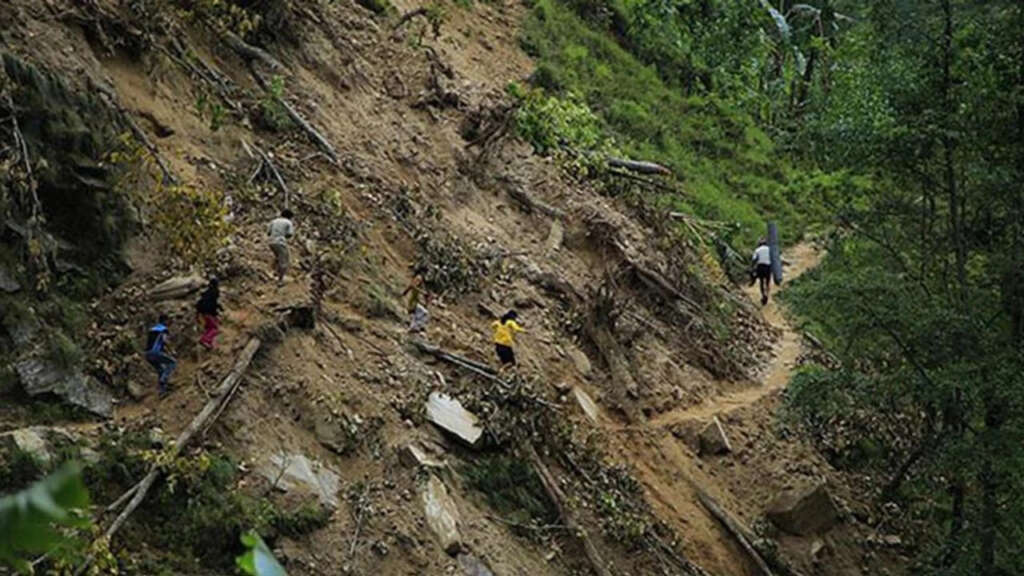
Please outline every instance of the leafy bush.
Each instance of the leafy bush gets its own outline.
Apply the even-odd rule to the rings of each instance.
[[[293,121],[280,101],[285,96],[285,86],[284,79],[280,76],[275,76],[271,80],[268,92],[263,97],[260,102],[259,124],[272,132],[284,132],[294,127]]]
[[[83,353],[76,343],[62,332],[58,330],[55,330],[50,333],[48,341],[49,342],[48,357],[55,365],[65,369],[72,369],[80,365],[84,357]]]
[[[484,495],[489,505],[510,521],[519,524],[541,526],[557,523],[558,513],[549,499],[540,480],[526,460],[507,454],[480,455],[462,469],[469,486]]]
[[[158,200],[153,217],[154,222],[167,239],[171,252],[187,263],[198,264],[212,259],[217,250],[225,246],[233,229],[227,218],[228,212],[223,193],[215,190],[202,189],[186,185],[165,187]]]
[[[516,126],[518,134],[532,145],[537,153],[545,155],[567,150],[577,154],[592,152],[599,155],[614,149],[610,140],[605,134],[599,120],[577,94],[570,93],[564,98],[546,95],[541,89],[524,91],[515,84],[509,86],[509,92],[520,103],[516,115]]]

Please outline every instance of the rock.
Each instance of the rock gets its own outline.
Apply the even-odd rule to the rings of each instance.
[[[470,446],[475,447],[484,433],[476,416],[462,407],[461,403],[447,395],[435,391],[430,393],[426,406],[426,415],[428,420],[441,429],[453,435]]]
[[[808,489],[787,491],[776,497],[769,505],[766,515],[779,529],[794,535],[808,535],[825,532],[836,524],[841,516],[825,484],[820,484]]]
[[[45,360],[38,351],[15,362],[15,368],[22,386],[26,393],[31,396],[50,394],[56,395],[69,403],[83,408],[97,415],[108,418],[112,415],[112,396],[105,386],[94,379],[85,375],[80,368],[70,369],[61,368],[49,360]]]
[[[699,421],[690,419],[670,425],[670,432],[677,438],[683,441],[689,449],[695,453],[700,452],[700,436],[701,424]]]
[[[567,352],[574,365],[579,373],[584,376],[588,376],[592,370],[591,364],[587,356],[580,350],[574,347],[569,347]]]
[[[562,245],[564,238],[564,230],[561,222],[557,219],[552,221],[550,228],[549,233],[545,243],[547,252],[557,251]]]
[[[591,397],[581,388],[577,386],[573,388],[573,393],[577,402],[589,420],[594,423],[598,422],[600,412],[598,407]]]
[[[462,539],[458,527],[460,518],[458,510],[442,481],[434,475],[430,475],[429,479],[423,488],[421,493],[427,524],[437,537],[445,552],[453,556],[462,550]]]
[[[560,394],[566,394],[572,390],[573,386],[569,382],[563,381],[559,381],[554,384],[555,390]]]
[[[22,287],[18,281],[14,277],[5,267],[0,267],[0,291],[10,294],[20,291]]]
[[[396,449],[400,462],[404,465],[411,468],[425,467],[428,468],[444,468],[443,462],[430,457],[418,442],[410,442],[401,446]]]
[[[343,420],[329,421],[324,417],[315,417],[314,434],[319,443],[328,449],[340,455],[346,454],[352,447],[353,443],[350,436],[343,427]]]
[[[288,492],[301,492],[317,497],[322,504],[333,510],[339,506],[339,500],[337,494],[340,484],[340,478],[336,473],[318,463],[310,461],[304,454],[273,454],[259,468],[259,473],[278,489]]]
[[[55,447],[71,444],[75,442],[75,437],[64,428],[39,426],[34,426],[14,430],[0,434],[0,447],[5,446],[9,448],[15,448],[30,455],[43,469],[48,469],[58,462],[54,462]]]
[[[493,572],[489,568],[489,567],[478,558],[471,554],[460,554],[457,560],[464,576],[494,576]]]
[[[155,427],[149,430],[148,438],[151,446],[159,448],[165,446],[165,434],[163,430],[159,427]]]
[[[44,467],[48,467],[52,464],[53,456],[50,450],[50,445],[44,436],[44,427],[31,427],[18,429],[0,435],[0,445],[7,444],[22,452],[29,454],[35,462]]]
[[[188,276],[186,277],[174,277],[167,280],[150,289],[149,296],[156,301],[181,298],[190,294],[198,290],[205,284],[204,280],[198,276]]]
[[[730,443],[720,421],[716,415],[704,428],[700,433],[699,438],[700,453],[702,456],[707,455],[716,455],[728,453],[732,451]]]
[[[814,562],[820,562],[826,555],[828,551],[828,548],[825,542],[820,539],[816,539],[811,543],[810,550],[810,556]]]

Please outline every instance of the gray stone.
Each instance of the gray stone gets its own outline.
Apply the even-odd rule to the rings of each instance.
[[[410,442],[400,446],[396,449],[400,462],[404,465],[411,468],[425,467],[426,468],[444,468],[444,463],[428,455],[418,442]]]
[[[475,448],[483,434],[483,429],[479,424],[478,418],[463,407],[459,401],[447,395],[435,391],[430,393],[426,406],[426,415],[428,420],[441,429],[453,435],[470,446]]]
[[[702,456],[707,455],[716,455],[728,453],[732,451],[731,445],[720,421],[716,415],[703,429],[700,433],[699,438],[700,453]]]
[[[99,382],[83,373],[80,368],[70,369],[62,368],[47,360],[45,360],[38,351],[15,362],[15,368],[22,386],[26,393],[31,396],[54,394],[70,404],[78,406],[103,417],[110,417],[112,413],[113,398],[109,391]]]
[[[336,473],[316,462],[310,461],[304,454],[272,454],[259,468],[259,474],[269,481],[275,488],[287,492],[294,492],[303,493],[317,497],[322,504],[332,509],[336,509],[340,503],[337,495],[340,485],[340,478]]]
[[[461,554],[458,558],[458,563],[464,576],[494,576],[493,573],[486,564],[474,555],[470,554]]]
[[[201,277],[197,276],[188,276],[186,277],[174,277],[167,280],[150,289],[149,293],[150,297],[156,300],[164,300],[181,298],[199,290],[205,283]]]
[[[574,347],[568,347],[567,352],[574,365],[579,373],[584,376],[588,376],[592,370],[591,364],[587,356],[580,350]]]
[[[65,429],[57,427],[34,426],[14,430],[0,434],[0,446],[6,446],[15,448],[20,451],[28,454],[42,467],[48,469],[54,465],[54,444],[67,444],[75,442],[75,437]]]
[[[820,484],[808,489],[787,491],[776,497],[769,505],[765,515],[780,529],[794,535],[808,535],[825,532],[834,526],[840,520],[840,513],[826,486]]]
[[[434,475],[430,475],[429,479],[422,489],[421,494],[427,524],[434,533],[445,552],[453,556],[462,550],[462,538],[458,528],[460,517],[455,502],[451,499],[443,482]]]
[[[555,219],[551,224],[548,236],[546,240],[546,251],[551,252],[559,250],[562,245],[564,238],[564,228],[559,220]]]
[[[573,388],[573,393],[576,400],[582,410],[589,420],[591,420],[594,424],[598,422],[600,412],[598,407],[591,397],[581,388],[577,386]]]
[[[0,266],[0,291],[10,294],[15,293],[21,290],[22,286],[6,268]]]

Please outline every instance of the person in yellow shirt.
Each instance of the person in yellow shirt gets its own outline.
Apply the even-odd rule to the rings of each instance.
[[[516,360],[513,348],[516,333],[526,332],[517,322],[518,316],[514,310],[511,310],[493,323],[495,349],[502,368],[516,365]]]

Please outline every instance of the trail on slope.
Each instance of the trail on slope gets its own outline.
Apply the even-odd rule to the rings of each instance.
[[[758,385],[715,397],[699,404],[674,410],[658,415],[648,422],[648,426],[663,427],[689,420],[706,420],[717,414],[752,404],[771,394],[784,388],[790,379],[798,356],[801,350],[801,337],[786,319],[776,299],[777,289],[768,304],[761,309],[767,323],[781,331],[781,336],[776,346],[775,354],[762,376]],[[801,243],[787,250],[786,258],[789,263],[785,268],[786,276],[784,282],[792,281],[817,264],[822,254],[811,243]],[[744,290],[752,300],[759,303],[760,293],[756,284]]]
[[[698,499],[698,486],[729,509],[738,510],[740,504],[704,471],[698,457],[691,452],[669,431],[673,424],[688,421],[708,421],[714,416],[754,404],[784,388],[790,379],[801,348],[801,336],[787,320],[774,298],[777,294],[773,291],[773,298],[762,310],[766,321],[781,332],[774,357],[764,371],[759,383],[709,399],[702,403],[663,413],[642,424],[622,427],[605,420],[604,425],[609,434],[609,447],[616,447],[620,458],[632,466],[645,490],[648,501],[659,518],[671,525],[682,538],[684,548],[689,558],[712,573],[721,576],[737,576],[757,573],[742,550],[705,510]],[[791,247],[786,253],[786,281],[791,281],[817,264],[821,256],[820,251],[809,242]],[[745,290],[749,297],[759,306],[760,295],[756,285]],[[740,383],[720,382],[723,388],[731,389]]]

